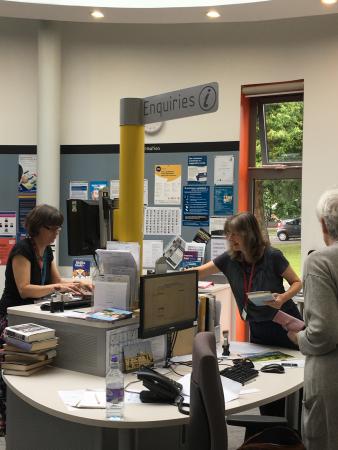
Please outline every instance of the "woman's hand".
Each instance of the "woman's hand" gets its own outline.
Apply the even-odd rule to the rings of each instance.
[[[298,332],[293,331],[289,331],[287,334],[287,335],[290,340],[291,341],[296,345],[298,345]]]
[[[79,283],[73,282],[69,282],[71,283],[58,283],[54,284],[54,288],[55,290],[63,293],[67,292],[71,292],[73,294],[82,295],[82,293],[80,288]]]
[[[273,300],[271,301],[266,302],[265,301],[266,305],[279,310],[285,302],[283,295],[283,294],[274,293],[272,294]]]

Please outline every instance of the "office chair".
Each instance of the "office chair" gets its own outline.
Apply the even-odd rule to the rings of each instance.
[[[265,416],[234,415],[225,420],[225,406],[217,359],[215,335],[211,332],[200,332],[194,338],[192,358],[192,369],[190,389],[190,418],[188,430],[188,450],[228,450],[226,422],[232,425],[246,427],[247,432],[246,437],[270,427],[279,425],[286,426],[287,422],[286,418]]]

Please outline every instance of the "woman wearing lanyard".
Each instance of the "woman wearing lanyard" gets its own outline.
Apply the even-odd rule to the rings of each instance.
[[[54,207],[47,205],[38,205],[27,216],[25,222],[28,237],[16,243],[9,256],[5,273],[5,288],[0,303],[0,335],[7,325],[7,308],[10,307],[33,303],[35,299],[48,295],[56,291],[77,293],[81,293],[81,288],[80,283],[67,282],[62,280],[54,260],[52,250],[50,246],[55,240],[63,222],[63,215]]]
[[[296,304],[290,299],[301,289],[301,281],[287,261],[282,252],[271,247],[264,239],[255,216],[248,212],[236,214],[225,223],[225,235],[230,248],[210,262],[203,265],[198,268],[200,278],[204,278],[219,271],[223,272],[227,278],[233,292],[241,317],[249,322],[250,332],[250,342],[271,346],[272,345],[291,348],[297,348],[293,342],[288,338],[287,333],[280,325],[272,321],[279,309],[297,318],[302,319]],[[267,302],[267,306],[256,306],[248,300],[247,293],[253,291],[271,291],[274,299],[273,301]],[[288,282],[289,288],[285,291],[283,284],[283,278]]]

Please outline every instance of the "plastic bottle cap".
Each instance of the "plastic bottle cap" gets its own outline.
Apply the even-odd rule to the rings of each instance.
[[[118,356],[116,355],[112,355],[111,358],[111,362],[118,362]]]

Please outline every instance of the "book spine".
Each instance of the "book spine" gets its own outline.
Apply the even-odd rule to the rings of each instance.
[[[22,349],[26,351],[30,351],[32,347],[33,346],[29,343],[15,338],[7,335],[5,335],[4,338],[7,343],[14,346]]]

